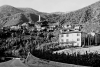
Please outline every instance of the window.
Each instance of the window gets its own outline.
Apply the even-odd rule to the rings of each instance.
[[[66,34],[66,38],[67,37],[70,35]]]
[[[68,27],[70,25],[65,25]]]
[[[77,41],[80,41],[79,37],[78,39],[77,37]]]
[[[77,36],[80,36],[79,32],[78,34],[77,32]]]
[[[62,42],[65,40],[61,39],[61,43]]]
[[[77,43],[77,46],[79,46],[79,43]]]
[[[63,37],[63,34],[61,34],[61,37]]]
[[[66,39],[66,43],[67,42],[70,40]]]

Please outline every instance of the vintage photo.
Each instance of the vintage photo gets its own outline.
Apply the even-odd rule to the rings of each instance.
[[[100,0],[0,0],[0,67],[100,67]]]

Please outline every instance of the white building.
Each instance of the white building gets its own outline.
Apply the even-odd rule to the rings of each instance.
[[[80,30],[80,26],[75,26],[74,31],[79,31]]]
[[[18,25],[19,26],[11,26],[10,29],[13,30],[17,30],[22,28]]]
[[[63,28],[66,29],[73,27],[72,26],[68,24],[69,25],[65,24],[64,23]]]
[[[66,46],[70,45],[68,46],[81,46],[82,40],[82,36],[83,32],[79,31],[71,31],[69,32],[63,32],[59,34],[59,41],[60,45]]]

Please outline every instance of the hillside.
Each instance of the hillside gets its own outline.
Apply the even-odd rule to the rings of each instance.
[[[23,12],[23,11],[16,8],[12,6],[8,5],[4,5],[0,7],[0,19],[4,17],[14,15],[14,14]]]
[[[43,13],[30,8],[16,8],[12,6],[8,5],[4,5],[0,7],[0,27],[4,27],[9,26],[16,25],[28,22],[30,22],[30,21],[34,23],[35,22],[38,20],[38,15],[41,15],[41,19],[44,20],[45,16],[46,15],[48,14],[44,13]]]
[[[55,18],[55,17],[59,16],[59,14],[55,14],[55,13],[52,14],[48,13],[40,12],[31,8],[18,8],[8,5],[4,5],[0,7],[0,28],[3,27],[9,26],[16,25],[28,22],[33,22],[33,23],[37,21],[38,21],[39,17],[38,19],[38,15],[41,15],[41,20],[44,20],[48,18]],[[52,19],[50,20],[52,23]]]
[[[53,23],[59,22],[61,26],[64,24],[68,23],[73,24],[79,24],[83,26],[83,27],[82,31],[87,32],[93,31],[98,33],[100,30],[99,31],[100,27],[100,23],[99,25],[100,21],[100,1],[97,2],[93,4],[78,10],[70,12],[71,13],[56,12],[52,13],[48,13],[40,12],[31,8],[16,8],[12,6],[6,5],[0,7],[0,27],[14,25],[16,25],[20,23],[20,24],[26,22],[33,21],[31,22],[36,22],[38,19],[38,15],[41,15],[42,19],[42,20],[46,20],[45,19],[50,21],[51,22],[55,22]]]
[[[93,31],[98,33],[100,30],[99,31],[100,27],[100,1],[97,2],[93,4],[78,10],[70,12],[71,13],[61,14],[58,13],[59,16],[58,16],[54,18],[50,17],[47,19],[52,20],[56,21],[55,22],[59,21],[61,26],[64,24],[70,23],[71,24],[79,24],[83,26],[82,32],[83,31],[88,32]],[[57,14],[56,12],[55,14]]]
[[[29,21],[36,22],[38,19],[38,15],[33,14],[29,13],[18,13],[16,14],[15,14],[11,16],[7,16],[0,19],[0,24],[1,22],[0,26],[3,27],[9,26],[16,25],[24,23],[31,22]]]

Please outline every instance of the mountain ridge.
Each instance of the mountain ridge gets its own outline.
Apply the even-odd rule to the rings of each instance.
[[[36,22],[38,19],[38,15],[41,14],[41,18],[43,16],[41,12],[35,10],[30,8],[26,8],[22,9],[23,8],[18,8],[8,5],[4,5],[0,7],[0,28],[3,27],[15,25],[18,25],[20,22],[20,24],[26,22],[31,22],[29,21]]]

